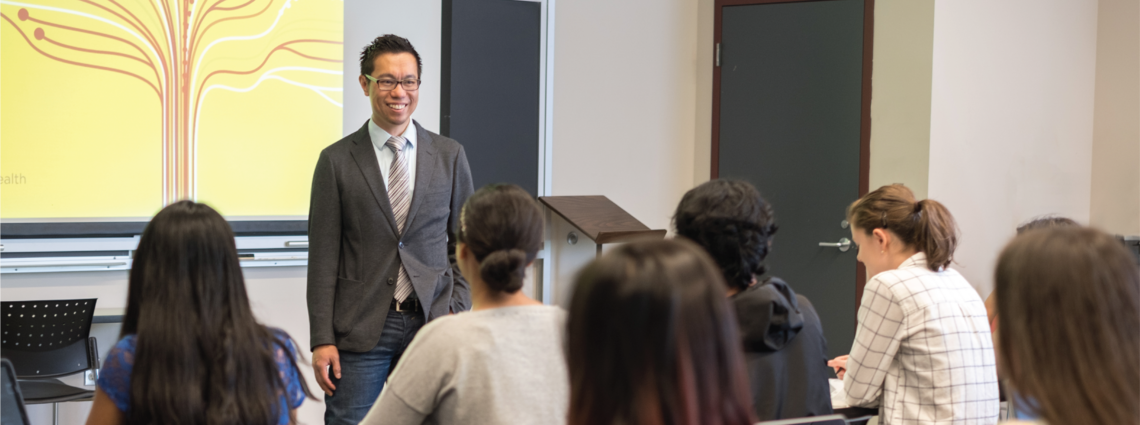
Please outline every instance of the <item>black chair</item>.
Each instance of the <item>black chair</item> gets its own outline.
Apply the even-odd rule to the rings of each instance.
[[[843,415],[836,414],[829,415],[779,420],[757,422],[757,425],[845,425],[846,423]]]
[[[2,404],[0,402],[0,425],[30,425],[21,393],[16,381],[15,371],[11,363],[6,359],[0,359],[0,365],[2,365],[3,373]]]
[[[879,412],[877,408],[848,407],[846,408],[842,408],[834,409],[834,413],[842,415],[848,425],[866,425],[872,417],[878,415]]]
[[[0,356],[8,359],[13,366],[25,404],[57,403],[92,399],[95,391],[67,385],[55,378],[88,370],[97,371],[99,366],[96,339],[89,336],[97,299],[71,299],[32,301],[0,302],[0,316],[3,332],[0,344]],[[53,422],[58,419],[58,404],[53,409]]]

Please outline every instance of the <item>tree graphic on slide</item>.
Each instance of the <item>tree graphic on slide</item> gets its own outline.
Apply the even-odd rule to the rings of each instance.
[[[303,88],[340,107],[340,84],[330,84],[328,75],[342,75],[340,23],[311,17],[302,7],[322,7],[319,0],[91,0],[24,2],[1,0],[0,18],[17,32],[31,49],[59,66],[85,69],[89,79],[95,73],[118,73],[154,91],[154,107],[162,110],[162,204],[196,197],[198,132],[203,108],[209,108],[208,95],[216,89],[245,94],[272,80]]]

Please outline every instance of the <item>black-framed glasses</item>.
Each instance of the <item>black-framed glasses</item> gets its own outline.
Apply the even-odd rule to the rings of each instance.
[[[378,88],[385,91],[389,91],[394,89],[398,83],[405,91],[413,91],[417,90],[421,80],[417,79],[407,79],[398,81],[391,79],[378,79],[367,74],[363,74],[367,79],[376,84]]]

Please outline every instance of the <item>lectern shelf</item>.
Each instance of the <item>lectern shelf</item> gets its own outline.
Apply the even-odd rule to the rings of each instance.
[[[643,239],[663,239],[667,231],[663,229],[654,230],[643,224],[623,209],[604,196],[597,195],[593,196],[554,196],[538,198],[540,202],[576,228],[595,243],[597,255],[601,255],[603,244],[625,242]]]

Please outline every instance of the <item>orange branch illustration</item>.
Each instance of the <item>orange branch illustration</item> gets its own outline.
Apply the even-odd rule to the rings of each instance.
[[[0,15],[36,53],[63,66],[75,66],[125,75],[142,82],[157,95],[162,119],[162,198],[164,204],[196,197],[198,129],[203,106],[210,91],[216,89],[240,93],[250,92],[265,80],[276,80],[310,90],[339,107],[340,103],[326,95],[326,91],[340,92],[340,86],[326,87],[299,82],[285,76],[313,74],[340,74],[340,58],[329,58],[328,45],[342,45],[341,41],[302,37],[288,38],[282,21],[298,0],[194,0],[157,0],[135,3],[118,0],[83,0],[60,7],[40,3],[59,3],[42,0],[0,1],[0,5],[16,8],[16,19],[11,18],[11,11]],[[253,58],[234,58],[233,48],[258,52]],[[304,19],[300,12],[292,12],[295,19]],[[256,76],[256,81],[241,81]],[[276,15],[266,15],[276,9]],[[224,84],[243,84],[237,87]]]

